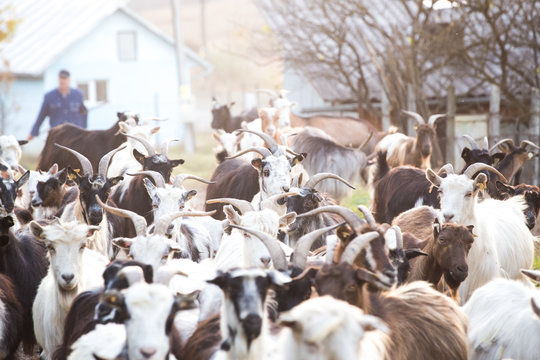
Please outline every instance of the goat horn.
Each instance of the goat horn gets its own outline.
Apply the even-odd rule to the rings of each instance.
[[[232,205],[238,209],[240,211],[241,215],[245,214],[246,212],[253,211],[255,210],[250,202],[244,200],[232,198],[218,198],[216,199],[211,199],[206,201],[207,204],[222,203],[224,203]]]
[[[238,129],[237,132],[246,132],[251,133],[258,136],[262,139],[263,139],[271,153],[274,154],[279,148],[279,147],[276,140],[268,134],[260,132],[247,129]]]
[[[134,173],[127,173],[127,175],[134,176],[140,175],[144,175],[151,176],[153,179],[157,187],[161,188],[165,188],[165,181],[162,175],[158,172],[150,170],[145,170],[147,171],[142,171]]]
[[[373,231],[358,236],[353,240],[349,244],[344,251],[341,257],[341,262],[348,263],[352,265],[354,261],[361,251],[364,248],[372,241],[379,237],[379,232]]]
[[[465,170],[463,174],[472,179],[472,176],[476,173],[482,170],[488,170],[495,173],[496,174],[502,178],[505,183],[509,182],[508,181],[497,169],[489,165],[482,163],[476,163],[472,164]]]
[[[179,269],[172,269],[169,267],[161,267],[158,271],[155,277],[154,283],[159,283],[168,286],[173,277],[179,275],[187,277],[189,277],[190,276],[186,273]]]
[[[87,157],[76,151],[67,147],[55,143],[55,146],[68,151],[72,153],[75,157],[76,156],[79,161],[84,175],[87,175],[92,176],[93,174],[93,168],[91,163],[88,159]]]
[[[402,112],[411,117],[415,120],[420,124],[426,124],[425,121],[421,115],[415,112],[404,110],[402,110]]]
[[[138,282],[143,282],[144,280],[144,274],[142,268],[139,266],[126,266],[119,271],[117,277],[122,277],[126,279],[129,285],[130,286]]]
[[[358,150],[362,151],[369,142],[371,139],[373,135],[373,131],[370,131],[370,132],[368,136],[365,141],[361,144],[360,145],[357,149]]]
[[[181,141],[178,139],[170,139],[170,140],[163,142],[161,146],[161,155],[168,156],[168,148],[170,143],[176,141]]]
[[[321,213],[326,212],[334,213],[341,216],[357,233],[366,222],[359,217],[356,213],[349,209],[341,206],[335,205],[330,205],[317,208],[316,208],[308,212],[298,215],[297,214],[297,218],[307,217],[308,216],[317,215]]]
[[[364,205],[358,205],[358,210],[361,211],[366,219],[367,223],[373,228],[377,226],[377,222],[375,220],[371,211]]]
[[[107,173],[110,162],[112,158],[117,152],[126,148],[126,144],[122,146],[112,150],[102,157],[99,163],[98,168],[98,175],[105,177],[103,178],[107,178]]]
[[[208,184],[215,184],[215,181],[209,181],[197,176],[189,174],[180,174],[176,176],[174,181],[173,184],[174,187],[180,187],[186,179],[187,180],[192,179],[192,180],[196,180],[203,183]]]
[[[450,163],[449,163],[442,166],[436,174],[440,176],[445,173],[448,175],[449,174],[455,174],[455,172],[452,164]]]
[[[230,227],[236,228],[240,230],[253,235],[260,239],[266,247],[271,256],[272,261],[275,269],[282,271],[287,270],[287,263],[286,256],[283,250],[276,239],[269,235],[263,232],[257,230],[251,229],[241,226],[231,224]]]
[[[527,145],[531,146],[539,150],[540,150],[540,147],[532,142],[528,140],[523,140],[520,145],[521,148],[524,149],[525,149]]]
[[[254,91],[258,93],[260,92],[268,94],[274,98],[275,99],[277,99],[279,97],[277,93],[275,91],[268,89],[257,89]]]
[[[292,192],[281,193],[273,195],[264,200],[261,201],[261,208],[265,207],[262,205],[271,204],[279,200],[286,197],[299,195],[298,194],[298,192],[296,192],[292,191]]]
[[[326,233],[335,229],[336,228],[345,224],[345,222],[340,223],[336,224],[330,226],[313,231],[301,237],[298,241],[293,254],[293,266],[301,269],[305,268],[307,262],[307,258],[309,251],[315,240]]]
[[[432,114],[428,119],[428,124],[432,126],[434,126],[434,123],[439,119],[447,116],[447,114]]]
[[[392,226],[396,234],[396,248],[399,249],[403,249],[403,236],[400,227],[396,225]]]
[[[499,141],[489,149],[489,153],[490,153],[500,145],[502,145],[504,143],[509,143],[511,147],[512,146],[514,145],[513,140],[510,138],[506,138]]]
[[[124,136],[131,138],[140,142],[145,148],[148,154],[148,156],[152,156],[156,155],[155,149],[154,148],[150,142],[149,142],[145,139],[140,137],[127,134]]]
[[[181,211],[166,215],[158,219],[155,225],[154,230],[154,234],[161,235],[165,235],[169,226],[176,218],[181,217],[187,217],[191,216],[196,217],[209,216],[213,215],[216,211],[214,210],[210,212],[188,211]]]
[[[96,199],[98,203],[102,208],[111,213],[126,218],[130,218],[134,225],[137,236],[146,236],[147,223],[144,217],[141,216],[134,212],[124,209],[109,206],[103,203],[96,193]]]
[[[262,158],[265,158],[273,154],[267,148],[263,147],[250,147],[235,154],[225,158],[228,159],[232,159],[253,151],[258,153],[264,157]]]
[[[489,147],[488,137],[486,136],[484,136],[483,150],[484,150],[488,151]]]
[[[339,176],[332,173],[319,173],[309,178],[309,179],[304,186],[310,189],[314,190],[316,185],[323,180],[328,179],[335,179],[340,181],[352,189],[356,188],[344,179]]]
[[[288,147],[285,148],[286,152],[287,152],[295,156],[299,156],[303,154],[301,154],[297,153],[293,150]]]
[[[461,136],[463,137],[462,138],[466,139],[469,143],[473,151],[474,150],[479,149],[478,144],[476,142],[470,135],[465,134]]]
[[[164,118],[152,117],[148,117],[143,120],[145,121],[167,121],[168,119],[169,118]]]

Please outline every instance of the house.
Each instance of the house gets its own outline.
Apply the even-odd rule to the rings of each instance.
[[[20,22],[12,39],[0,46],[0,59],[8,61],[9,67],[0,67],[0,72],[10,71],[15,77],[7,95],[8,111],[6,118],[6,133],[14,134],[19,138],[26,138],[37,116],[45,93],[57,86],[58,70],[67,69],[71,74],[71,86],[82,90],[88,110],[88,129],[104,129],[110,127],[115,120],[117,111],[131,110],[140,113],[142,118],[156,116],[168,118],[167,122],[159,123],[167,137],[182,138],[182,130],[178,101],[179,95],[175,47],[172,39],[126,6],[127,0],[53,0],[49,1],[33,0],[16,0],[11,5],[17,18]],[[192,103],[196,97],[190,94],[190,85],[194,76],[203,76],[211,71],[212,66],[192,50],[184,46],[184,84]],[[45,138],[48,128],[48,119],[41,126],[40,138]]]

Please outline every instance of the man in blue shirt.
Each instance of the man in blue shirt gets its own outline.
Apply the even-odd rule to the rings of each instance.
[[[87,128],[87,110],[84,105],[81,90],[70,88],[70,73],[64,69],[59,72],[58,87],[45,95],[41,110],[28,138],[30,140],[39,134],[39,129],[45,118],[49,116],[50,128],[66,123],[70,123],[83,128]]]

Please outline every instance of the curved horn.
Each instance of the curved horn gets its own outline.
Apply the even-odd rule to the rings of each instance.
[[[129,218],[132,220],[137,236],[145,236],[146,234],[147,224],[145,218],[139,215],[134,212],[127,210],[109,206],[103,203],[96,193],[96,199],[98,203],[102,208],[111,213],[122,217]]]
[[[483,143],[483,150],[487,151],[489,150],[489,146],[488,137],[486,136],[484,136]]]
[[[447,114],[432,114],[428,119],[428,124],[432,126],[434,126],[434,123],[439,119],[447,116]]]
[[[231,224],[230,226],[232,227],[253,235],[260,239],[266,247],[271,256],[272,261],[275,269],[282,271],[287,270],[287,263],[286,256],[283,250],[276,239],[269,235],[263,232],[252,229],[247,228],[240,226]]]
[[[250,147],[235,154],[224,159],[232,159],[253,151],[258,153],[263,156],[264,159],[268,156],[272,155],[272,154],[267,148],[261,147]]]
[[[520,145],[521,148],[524,149],[525,149],[527,145],[531,146],[539,150],[540,150],[540,147],[532,142],[528,140],[523,140]]]
[[[169,118],[164,118],[152,117],[148,117],[143,120],[145,121],[167,121],[168,119]]]
[[[358,146],[357,150],[358,150],[362,151],[369,142],[371,139],[373,135],[373,131],[370,131],[369,135],[368,136],[364,142]]]
[[[161,155],[168,156],[168,148],[170,143],[176,141],[181,141],[178,139],[171,139],[162,143],[160,148],[161,150]]]
[[[126,148],[126,144],[122,146],[112,150],[102,157],[100,161],[99,160],[98,171],[98,175],[105,177],[103,178],[107,178],[107,173],[110,162],[112,158],[116,153],[117,152]]]
[[[455,174],[455,172],[452,164],[450,163],[449,163],[442,166],[437,173],[437,175],[441,176],[443,173],[450,174]]]
[[[232,198],[218,198],[216,199],[211,199],[206,201],[207,204],[222,203],[224,203],[232,205],[238,209],[242,215],[250,211],[254,211],[254,209],[250,202],[244,200]]]
[[[130,286],[138,282],[144,282],[144,274],[142,268],[139,266],[127,266],[123,268],[118,272],[117,277],[121,276],[125,278]]]
[[[159,283],[168,286],[174,276],[180,275],[181,276],[189,277],[189,274],[186,273],[179,269],[175,268],[176,269],[172,269],[169,267],[164,267],[162,266],[158,271],[155,277],[154,282],[155,283]]]
[[[140,137],[127,134],[124,136],[131,138],[140,142],[145,148],[149,156],[157,155],[156,154],[154,147],[147,140]]]
[[[392,226],[396,234],[396,248],[399,249],[403,249],[403,236],[400,227],[396,225]]]
[[[258,136],[262,139],[263,139],[271,153],[274,154],[277,150],[279,147],[276,140],[268,134],[260,132],[247,129],[238,129],[237,132],[246,132],[251,133]]]
[[[326,212],[334,213],[341,216],[354,230],[358,232],[365,224],[366,222],[359,217],[355,212],[347,208],[341,206],[333,205],[329,205],[327,206],[319,207],[305,213],[297,215],[297,218],[307,217],[308,216],[317,215],[321,213]]]
[[[420,124],[426,124],[425,121],[421,115],[415,112],[404,110],[401,111],[415,120]]]
[[[293,266],[303,269],[305,268],[307,262],[307,258],[309,251],[315,240],[326,233],[335,229],[336,228],[345,224],[345,222],[344,222],[316,230],[302,236],[298,241],[294,250],[293,257]]]
[[[309,179],[304,186],[313,190],[317,184],[323,180],[328,179],[335,179],[340,181],[352,189],[356,188],[344,179],[339,176],[332,173],[319,173],[309,178]]]
[[[379,232],[373,231],[358,236],[353,240],[349,244],[344,251],[341,257],[341,261],[339,262],[344,262],[348,263],[352,265],[362,249],[366,247],[370,242],[379,237]]]
[[[289,153],[295,156],[299,156],[303,154],[301,154],[297,153],[293,150],[288,147],[285,148],[285,149],[287,153]]]
[[[154,230],[154,234],[161,235],[165,235],[169,226],[176,218],[181,217],[195,216],[199,217],[204,216],[209,216],[213,215],[216,211],[214,210],[210,212],[188,211],[182,211],[168,214],[158,219],[155,225]]]
[[[462,138],[466,139],[469,143],[473,151],[479,149],[478,144],[476,142],[470,135],[465,134],[461,136],[463,137]]]
[[[72,153],[75,157],[76,156],[79,161],[80,162],[83,173],[83,175],[88,175],[92,176],[93,174],[93,168],[91,162],[85,156],[74,150],[56,143],[55,142],[55,146],[68,151]]]
[[[505,183],[509,182],[508,181],[498,170],[491,166],[483,163],[475,163],[473,164],[472,164],[465,170],[463,174],[472,179],[472,176],[476,173],[482,170],[488,170],[495,173],[502,178]]]
[[[511,147],[512,146],[514,145],[513,140],[510,138],[506,138],[499,141],[489,149],[489,153],[490,153],[500,145],[504,143],[509,143]]]
[[[215,182],[213,181],[209,181],[194,175],[188,174],[180,174],[175,177],[173,184],[174,187],[178,187],[182,186],[183,182],[190,179],[199,181],[200,182],[207,184],[215,184]]]
[[[371,227],[375,227],[377,226],[377,222],[375,220],[371,211],[364,205],[358,205],[358,210],[362,212],[368,223]]]
[[[151,176],[153,179],[157,187],[161,188],[165,188],[165,181],[162,175],[158,172],[150,170],[145,170],[147,171],[143,171],[132,173],[126,173],[126,174],[131,176],[144,175]]]
[[[261,204],[260,208],[264,208],[266,204],[274,205],[272,203],[284,198],[291,196],[295,196],[298,195],[298,192],[296,192],[292,191],[294,192],[289,192],[276,194],[269,197],[264,200],[262,200],[260,204]]]

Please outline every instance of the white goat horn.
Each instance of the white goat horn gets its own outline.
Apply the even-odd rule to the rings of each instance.
[[[225,158],[228,159],[232,159],[240,156],[252,151],[260,154],[265,158],[273,154],[267,148],[261,147],[250,147],[235,154]]]
[[[373,231],[358,236],[353,240],[350,243],[346,248],[341,257],[341,262],[348,263],[352,265],[354,261],[361,251],[364,248],[372,241],[379,237],[379,232]]]
[[[358,205],[358,210],[361,211],[365,218],[367,222],[371,227],[375,227],[377,226],[377,222],[375,220],[371,211],[364,205]]]
[[[474,150],[479,149],[478,144],[476,142],[470,135],[465,134],[461,136],[463,137],[462,138],[466,139],[469,143],[473,151]]]
[[[93,168],[91,163],[88,159],[88,158],[76,151],[67,147],[55,143],[55,146],[68,151],[72,153],[75,157],[76,156],[79,161],[80,162],[83,173],[83,175],[87,175],[92,176],[93,174]]]
[[[475,163],[473,164],[472,164],[465,170],[463,174],[472,179],[473,175],[478,172],[482,170],[488,170],[495,173],[501,177],[506,184],[508,181],[497,169],[489,165],[482,163]]]
[[[147,224],[145,218],[141,216],[134,212],[127,210],[109,206],[103,203],[96,193],[96,199],[99,205],[103,207],[107,211],[111,213],[122,217],[129,218],[132,220],[137,236],[146,236]]]
[[[450,163],[449,163],[442,166],[437,173],[439,176],[443,174],[443,173],[450,174],[455,174],[455,172],[452,164]]]
[[[415,112],[404,110],[402,110],[402,112],[411,117],[415,120],[420,124],[426,124],[425,121],[421,115]]]
[[[487,150],[489,150],[489,146],[488,137],[486,136],[484,136],[483,143],[483,150],[489,151]]]
[[[304,186],[304,187],[309,188],[313,190],[318,183],[323,180],[328,179],[335,179],[342,182],[343,183],[352,189],[356,188],[344,179],[339,176],[332,173],[319,173],[309,178],[309,179]]]
[[[279,148],[279,147],[276,140],[268,134],[260,132],[247,129],[238,129],[237,132],[246,132],[251,133],[258,136],[262,139],[263,139],[271,153],[274,154]]]
[[[152,156],[156,155],[156,153],[154,147],[145,139],[140,137],[127,134],[124,136],[126,136],[135,140],[139,141],[145,148],[148,154],[148,156]]]
[[[173,184],[174,187],[180,187],[186,179],[187,180],[192,179],[192,180],[196,180],[203,183],[208,184],[215,184],[215,181],[209,181],[194,175],[188,174],[180,174],[175,177]]]
[[[514,146],[513,140],[510,138],[506,138],[499,141],[489,149],[489,153],[490,153],[500,145],[504,143],[506,143],[510,144],[511,147]]]
[[[169,226],[176,218],[181,217],[196,217],[209,216],[213,215],[216,211],[214,210],[210,212],[188,211],[181,211],[166,215],[158,219],[155,223],[154,234],[161,235],[165,235]]]
[[[347,208],[341,206],[335,205],[329,205],[327,206],[319,207],[305,213],[297,215],[297,218],[307,217],[308,216],[317,215],[321,213],[326,212],[334,213],[340,215],[352,228],[357,232],[367,223],[362,219],[353,211]]]
[[[144,274],[142,268],[139,266],[126,266],[119,271],[117,277],[123,276],[127,281],[129,285],[130,286],[138,282],[143,282],[144,280]]]
[[[531,146],[539,150],[540,150],[540,147],[532,142],[528,140],[523,140],[520,145],[521,148],[524,149],[525,149],[527,145]]]
[[[112,150],[102,157],[99,163],[98,168],[98,175],[105,177],[103,178],[107,178],[107,173],[110,162],[112,158],[117,152],[126,148],[126,144],[122,146]]]
[[[171,139],[167,141],[166,141],[161,144],[161,155],[168,156],[168,148],[170,143],[176,141],[181,141],[178,139]]]
[[[428,124],[432,126],[434,126],[434,123],[439,119],[447,116],[447,114],[432,114],[428,119]]]
[[[157,187],[161,188],[165,188],[165,181],[162,175],[158,172],[150,170],[144,170],[146,171],[142,171],[134,173],[125,173],[128,175],[133,176],[144,175],[151,176],[153,179]]]
[[[301,237],[298,241],[294,250],[293,257],[293,266],[303,269],[305,268],[307,261],[307,257],[310,249],[314,241],[326,233],[335,229],[336,228],[345,224],[345,222],[340,223],[336,224],[330,226],[313,231]]]
[[[240,212],[241,215],[245,214],[245,213],[250,211],[254,211],[254,209],[251,203],[245,200],[238,199],[232,198],[218,198],[216,199],[211,199],[206,201],[207,204],[222,203],[224,203],[232,205],[237,208]]]

